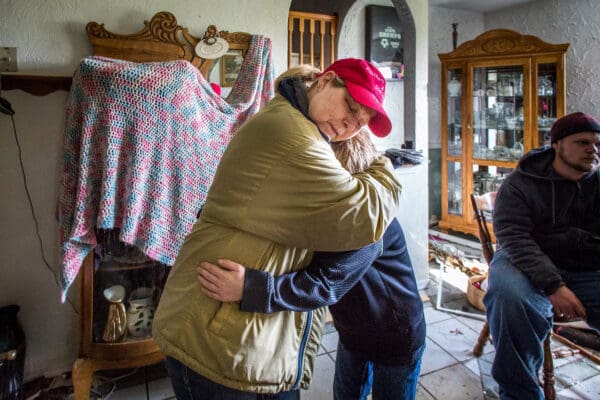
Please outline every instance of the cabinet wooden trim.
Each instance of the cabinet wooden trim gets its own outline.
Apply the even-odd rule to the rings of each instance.
[[[485,32],[474,39],[461,44],[457,49],[452,52],[437,55],[442,61],[447,60],[470,59],[488,57],[497,60],[501,58],[527,55],[532,56],[537,54],[554,53],[565,53],[570,44],[554,44],[548,43],[535,36],[529,35],[523,35],[518,32],[507,29],[497,29]]]

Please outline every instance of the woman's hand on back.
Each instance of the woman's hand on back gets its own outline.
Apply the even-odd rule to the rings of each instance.
[[[243,295],[245,272],[245,267],[233,261],[226,259],[219,259],[217,265],[207,262],[201,262],[197,270],[197,279],[201,286],[201,291],[210,298],[223,302],[241,301]]]

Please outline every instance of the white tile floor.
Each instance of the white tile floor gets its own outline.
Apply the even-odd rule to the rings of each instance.
[[[479,360],[473,357],[471,351],[483,322],[434,309],[432,298],[436,293],[437,288],[436,277],[440,271],[433,266],[431,270],[432,279],[430,285],[421,293],[424,300],[427,325],[427,346],[423,360],[417,395],[417,400],[482,400],[495,398],[493,391],[496,385],[486,372],[490,368],[494,348],[490,345],[486,346],[484,355]],[[581,355],[555,361],[557,399],[600,399],[600,366],[589,363]],[[328,329],[329,333],[324,334],[316,365],[316,369],[310,389],[302,392],[302,400],[332,400],[332,381],[338,336],[334,329]],[[445,278],[443,299],[445,307],[474,311],[469,305],[464,294],[464,276],[454,275],[455,280]],[[126,387],[126,383],[117,382],[117,389],[109,396],[110,400],[146,400],[146,385],[142,384]],[[169,380],[165,376],[148,382],[148,397],[153,400],[174,399]]]

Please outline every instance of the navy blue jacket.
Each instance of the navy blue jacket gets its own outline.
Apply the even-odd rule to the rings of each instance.
[[[516,169],[506,179],[498,191],[493,216],[493,226],[498,246],[503,248],[514,266],[525,274],[536,287],[548,295],[554,293],[558,287],[564,284],[561,275],[561,270],[576,271],[590,271],[600,269],[600,172],[591,173],[576,182],[561,177],[551,167],[556,153],[551,147],[543,147],[529,152],[519,163]]]
[[[284,310],[305,311],[324,306],[329,306],[341,341],[348,350],[358,353],[372,361],[390,365],[407,365],[412,363],[415,351],[423,345],[425,340],[425,322],[422,302],[419,295],[415,277],[402,229],[398,221],[394,219],[386,231],[381,241],[357,250],[342,252],[315,252],[310,264],[303,270],[275,277],[263,271],[247,269],[244,286],[244,294],[240,306],[243,311],[270,313]]]

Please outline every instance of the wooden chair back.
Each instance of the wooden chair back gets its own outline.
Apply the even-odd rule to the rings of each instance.
[[[497,192],[488,192],[480,195],[472,194],[470,195],[471,201],[475,217],[478,227],[478,235],[482,248],[483,255],[489,266],[489,264],[493,256],[494,250],[493,236],[489,229],[488,222],[491,222],[491,217],[494,207]]]

